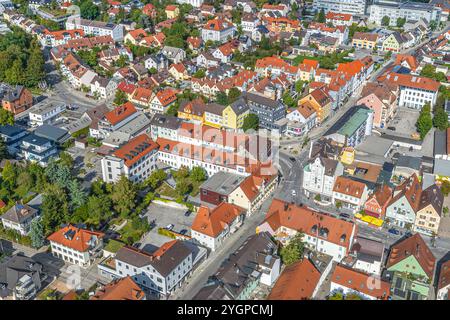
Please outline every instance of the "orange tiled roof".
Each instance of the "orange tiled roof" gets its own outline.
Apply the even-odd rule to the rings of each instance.
[[[399,262],[412,255],[414,256],[424,271],[430,279],[432,278],[436,261],[435,257],[428,247],[423,239],[420,234],[417,233],[412,236],[392,246],[387,262],[386,267],[389,268],[395,265]]]
[[[118,149],[114,151],[113,155],[124,160],[126,166],[130,167],[137,162],[143,157],[159,147],[158,144],[153,141],[150,137],[145,134],[142,134],[130,140],[126,144],[122,146]]]
[[[419,64],[417,60],[414,56],[410,55],[401,54],[397,54],[395,64],[398,65],[402,64],[405,60],[411,68],[411,70],[415,71],[418,68]]]
[[[109,121],[108,122],[114,125],[122,121],[136,112],[137,112],[136,108],[134,106],[131,102],[126,102],[126,103],[122,105],[117,107],[113,110],[105,114],[105,118]]]
[[[366,187],[364,183],[357,181],[351,179],[343,176],[339,176],[336,180],[333,188],[333,192],[337,192],[343,194],[358,198],[361,198],[363,194]]]
[[[307,258],[304,259],[286,267],[278,279],[266,300],[298,300],[311,299],[315,289],[319,282],[321,274]]]
[[[256,60],[255,68],[273,68],[280,69],[293,74],[297,73],[298,69],[298,67],[294,66],[291,65],[284,60],[278,57],[274,56],[270,57],[266,57],[261,59]]]
[[[149,103],[153,95],[153,91],[150,89],[142,87],[138,87],[134,92],[132,99],[144,103]]]
[[[144,291],[138,286],[130,276],[119,279],[114,280],[108,284],[99,288],[91,298],[90,296],[90,300],[145,300],[146,295]]]
[[[160,91],[156,94],[156,97],[164,107],[170,104],[175,101],[176,101],[178,91],[174,89],[170,88],[167,88]]]
[[[50,31],[46,30],[45,34],[55,38],[56,40],[60,40],[64,38],[68,34],[71,38],[82,37],[84,36],[84,31],[81,29],[71,29],[73,30],[68,30]]]
[[[223,202],[213,209],[203,206],[201,206],[196,215],[191,228],[195,231],[209,236],[215,238],[240,215],[244,213],[244,209],[232,204]]]
[[[326,19],[332,20],[336,20],[349,21],[352,19],[352,15],[350,14],[337,13],[330,11],[326,14]]]
[[[210,30],[218,31],[222,31],[228,28],[233,26],[230,22],[220,19],[216,18],[216,19],[209,20],[203,27],[203,29]]]
[[[389,73],[383,75],[378,78],[378,81],[386,81],[393,84],[406,87],[415,88],[432,91],[437,92],[440,86],[440,82],[429,78],[408,74]]]
[[[75,227],[76,226],[68,225],[60,229],[49,236],[47,238],[49,241],[57,243],[69,248],[73,249],[79,252],[86,252],[89,248],[89,244],[88,244],[92,237],[103,238],[104,233],[100,232],[96,232]],[[71,238],[64,236],[69,232],[73,233]]]
[[[188,43],[192,45],[191,46],[195,48],[199,48],[201,46],[202,40],[201,38],[197,37],[188,37],[187,40]]]
[[[390,283],[385,281],[380,280],[380,286],[378,287],[374,285],[370,286],[373,282],[370,278],[372,276],[368,274],[345,267],[341,265],[337,265],[331,277],[331,281],[335,283],[350,289],[367,295],[376,298],[380,300],[387,300],[390,295]]]
[[[167,5],[165,9],[167,11],[174,11],[179,8],[177,7],[179,6],[173,5]]]

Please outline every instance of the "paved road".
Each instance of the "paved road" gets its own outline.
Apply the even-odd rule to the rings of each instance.
[[[192,299],[208,280],[209,276],[213,275],[218,269],[222,263],[232,252],[236,251],[249,236],[255,234],[256,228],[263,220],[272,200],[270,196],[263,204],[260,210],[254,213],[246,219],[240,229],[226,239],[222,247],[216,251],[211,253],[207,260],[201,265],[198,268],[187,281],[187,283],[170,297],[171,300],[181,299],[186,300]]]

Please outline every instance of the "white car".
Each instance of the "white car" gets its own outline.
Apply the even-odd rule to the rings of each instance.
[[[169,230],[170,231],[174,228],[174,224],[170,224],[166,226],[165,229]]]
[[[291,191],[292,196],[296,196],[296,191],[294,190]]]

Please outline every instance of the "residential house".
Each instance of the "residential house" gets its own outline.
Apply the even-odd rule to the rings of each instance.
[[[350,253],[348,257],[344,259],[343,264],[352,268],[366,273],[375,275],[380,276],[382,272],[383,267],[385,258],[385,247],[382,241],[375,240],[367,238],[362,236],[358,236],[355,240]]]
[[[343,208],[350,209],[354,213],[358,212],[363,206],[367,199],[368,195],[368,189],[366,184],[352,179],[344,176],[337,177],[333,188],[332,203],[336,205],[341,202]]]
[[[178,17],[180,13],[179,7],[175,5],[167,5],[165,9],[165,14],[166,12],[167,19],[173,19]]]
[[[219,19],[212,19],[207,22],[203,27],[201,31],[201,36],[203,41],[205,42],[209,40],[213,41],[217,41],[221,43],[224,43],[230,39],[233,38],[236,31],[236,27],[230,22],[225,20]]]
[[[317,194],[321,197],[329,198],[331,200],[336,179],[343,174],[343,166],[339,161],[320,156],[310,159],[303,168],[303,177],[302,186],[307,196],[309,197],[313,194]]]
[[[322,213],[316,212],[303,205],[300,206],[283,201],[279,199],[274,199],[266,215],[265,221],[256,228],[258,233],[267,231],[273,237],[284,244],[288,243],[290,239],[300,232],[304,234],[302,239],[308,249],[332,256],[333,260],[338,262],[345,258],[349,253],[356,234],[356,227],[354,223],[342,220]]]
[[[240,175],[219,171],[207,179],[200,187],[200,199],[202,203],[211,204],[216,206],[223,202],[231,202],[229,199],[230,194],[238,188],[245,178]]]
[[[91,136],[98,138],[106,138],[110,134],[118,129],[138,116],[139,114],[134,106],[131,102],[126,102],[126,103],[104,114],[104,116],[98,123],[98,130],[90,132]]]
[[[437,235],[440,223],[442,212],[443,205],[444,201],[444,197],[440,189],[435,183],[421,192],[419,205],[416,214],[416,218],[414,224],[413,230],[420,233],[430,236]]]
[[[30,134],[22,139],[21,144],[19,148],[20,150],[19,154],[25,159],[32,162],[35,162],[42,166],[46,166],[51,158],[57,158],[58,152],[56,145],[50,140],[33,134]]]
[[[177,95],[178,91],[171,88],[167,88],[157,92],[155,96],[153,98],[151,102],[150,107],[151,112],[155,113],[158,112],[162,113],[166,113],[169,108],[173,105],[174,105],[177,99]]]
[[[364,210],[365,214],[373,217],[379,219],[384,220],[385,215],[387,206],[390,202],[392,198],[393,191],[388,185],[384,184],[379,187],[371,194],[369,196],[367,200],[364,205]]]
[[[405,40],[399,32],[393,32],[382,41],[381,46],[381,50],[384,51],[389,51],[398,53],[402,50],[404,46]]]
[[[78,265],[84,268],[90,266],[93,260],[101,254],[103,246],[103,241],[104,233],[83,229],[69,224],[61,228],[47,237],[50,243],[52,254],[54,256],[72,264]]]
[[[287,127],[287,134],[295,136],[300,136],[305,134],[309,132],[313,128],[317,125],[317,115],[316,111],[309,101],[305,101],[305,102],[301,104],[298,108],[288,113],[286,117],[289,121]]]
[[[223,109],[222,115],[223,123],[223,127],[233,129],[237,129],[242,128],[244,120],[250,112],[249,106],[243,98],[240,98]]]
[[[213,209],[205,206],[201,206],[198,211],[191,227],[191,234],[192,238],[213,251],[217,250],[223,243],[228,236],[233,233],[242,225],[245,212],[245,210],[233,204],[223,202]]]
[[[146,295],[145,291],[141,289],[139,285],[135,282],[131,276],[128,276],[120,279],[116,279],[109,283],[96,289],[94,295],[90,296],[89,300],[116,300],[114,301],[122,300],[133,301],[146,300]]]
[[[331,111],[332,103],[333,100],[325,88],[321,87],[316,89],[308,94],[304,97],[299,100],[299,106],[307,102],[315,109],[317,116],[317,123],[319,124],[323,122],[329,115]]]
[[[33,97],[30,91],[23,86],[18,85],[13,88],[8,89],[1,98],[2,105],[3,109],[13,113],[15,115],[25,111],[30,108],[33,104]]]
[[[173,63],[179,63],[182,61],[186,58],[186,53],[183,49],[174,47],[166,46],[164,46],[161,51],[161,53],[167,57],[167,59]]]
[[[377,46],[378,36],[379,35],[375,33],[359,32],[355,32],[353,37],[352,40],[352,46],[355,48],[359,49],[363,49],[374,50]]]
[[[66,30],[82,29],[86,35],[103,36],[111,36],[114,41],[119,42],[123,41],[124,37],[123,32],[123,26],[115,24],[108,22],[97,21],[84,19],[77,16],[72,16],[67,19],[66,24]]]
[[[432,284],[436,261],[435,257],[423,239],[418,233],[397,243],[392,246],[386,264],[387,276],[391,284],[391,295],[393,300],[427,300],[429,295]]]
[[[327,24],[331,24],[334,26],[338,26],[342,25],[350,27],[353,23],[353,17],[351,14],[332,12],[333,11],[328,11],[325,17],[326,19],[325,23],[326,22]]]
[[[31,222],[38,216],[38,210],[26,204],[18,203],[14,205],[2,215],[0,217],[4,228],[16,231],[21,235],[28,235],[31,226]]]
[[[1,126],[0,127],[0,139],[3,140],[9,154],[14,155],[19,151],[19,147],[21,144],[21,139],[30,133],[26,130],[17,126],[13,126],[6,124]]]
[[[449,300],[450,294],[450,260],[445,262],[440,265],[440,271],[437,285],[436,298],[438,300]]]
[[[168,70],[169,72],[173,77],[176,81],[181,81],[189,79],[190,77],[186,68],[182,63],[178,63],[176,64],[172,64],[169,68]]]

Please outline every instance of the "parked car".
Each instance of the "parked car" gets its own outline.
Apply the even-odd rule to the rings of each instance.
[[[387,231],[390,233],[396,235],[400,235],[400,231],[394,228],[391,228]]]
[[[292,196],[296,196],[296,191],[294,190],[291,191]]]
[[[344,218],[349,219],[351,218],[350,214],[344,213],[340,213],[339,216],[340,217]]]
[[[388,127],[387,128],[387,129],[392,131],[396,131],[396,127],[390,126]]]
[[[179,233],[183,235],[184,235],[189,231],[186,229],[182,229]]]
[[[170,231],[174,228],[174,224],[170,224],[166,226],[165,229]]]
[[[291,162],[295,162],[297,160],[293,157],[289,157],[289,159]]]
[[[185,217],[189,217],[191,213],[189,210],[187,211],[186,211],[184,215]]]

